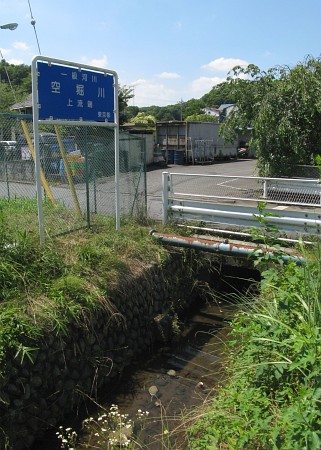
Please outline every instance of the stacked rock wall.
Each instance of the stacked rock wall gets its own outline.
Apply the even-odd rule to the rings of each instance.
[[[95,398],[97,389],[106,384],[106,390],[112,388],[114,376],[120,376],[124,368],[132,363],[139,354],[149,352],[157,339],[170,339],[171,315],[181,312],[190,304],[193,279],[189,276],[191,263],[187,262],[186,251],[180,251],[172,254],[170,260],[165,267],[153,266],[140,270],[140,275],[126,277],[110,294],[110,308],[100,308],[81,322],[72,324],[66,333],[46,334],[37,345],[38,349],[32,353],[32,360],[7,354],[8,375],[5,380],[0,380],[0,437],[0,448],[17,450],[31,448],[34,441],[50,428],[62,423],[65,415],[69,413],[87,397]]]

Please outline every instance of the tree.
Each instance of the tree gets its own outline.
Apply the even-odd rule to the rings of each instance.
[[[162,121],[181,120],[181,118],[182,112],[184,116],[184,104],[179,103],[174,105],[170,105],[163,107],[155,106],[155,105],[148,107],[144,107],[140,108],[140,112],[144,112],[148,115],[153,115],[156,119],[158,121]]]
[[[227,82],[222,82],[212,88],[210,92],[204,95],[200,100],[208,107],[217,108],[222,104],[231,103],[231,104],[235,102],[235,96],[231,84]]]
[[[134,106],[127,106],[126,109],[126,120],[127,122],[131,122],[131,119],[136,116],[139,112],[139,108],[140,107],[132,105]]]
[[[154,105],[147,107],[143,107],[139,108],[139,110],[136,114],[139,112],[144,112],[145,114],[154,116],[158,122],[159,121],[163,119],[162,118],[161,112],[164,108],[159,106]]]
[[[197,115],[202,114],[202,110],[206,105],[202,100],[193,98],[183,103],[183,116],[187,121],[187,117],[193,115]]]
[[[126,109],[128,105],[129,100],[134,97],[134,91],[133,87],[129,87],[125,85],[120,87],[119,88],[118,97],[119,117],[120,124],[124,123],[126,120],[127,115],[126,114]]]
[[[147,115],[147,114],[143,112],[139,112],[131,121],[133,123],[147,124],[151,125],[155,125],[156,121],[155,117],[151,115]]]
[[[31,91],[31,70],[29,66],[23,64],[17,65],[10,64],[4,60],[1,60],[0,65],[0,79],[2,83],[9,83],[8,76],[11,83],[14,87],[18,87],[25,86]]]
[[[186,121],[191,121],[208,122],[218,122],[218,117],[216,116],[211,115],[207,114],[194,114],[187,117],[186,116]]]
[[[252,65],[245,68],[235,67],[229,79],[230,86],[235,94],[237,108],[229,114],[223,125],[223,135],[227,139],[249,126],[253,128],[253,134],[251,144],[255,147],[258,158],[258,166],[261,175],[280,176],[290,176],[296,164],[310,164],[321,151],[321,59],[308,56],[303,62],[299,63],[292,69],[286,66],[272,68],[265,72],[261,72],[259,68]]]
[[[10,113],[10,107],[15,103],[24,100],[31,92],[31,73],[30,66],[8,64],[5,60],[1,60],[0,65],[0,113]]]

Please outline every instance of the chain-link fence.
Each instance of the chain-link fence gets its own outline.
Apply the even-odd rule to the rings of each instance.
[[[320,169],[320,167],[311,165],[299,165],[295,166],[291,166],[291,175],[292,177],[305,178],[309,178],[320,179],[321,174]]]
[[[171,173],[168,176],[170,180],[170,196],[186,198],[194,198],[208,200],[219,199],[231,201],[244,200],[258,201],[303,206],[321,206],[321,185],[318,179],[302,179],[270,178],[219,175]]]
[[[65,126],[39,125],[39,148],[41,167],[41,179],[44,196],[44,220],[46,233],[55,234],[64,232],[88,225],[95,219],[95,213],[114,217],[116,212],[115,191],[115,153],[114,130],[106,127],[84,126]],[[32,115],[6,115],[0,116],[0,199],[24,199],[26,203],[36,203],[36,185],[34,157],[34,145]],[[145,140],[120,132],[119,173],[119,207],[121,216],[146,214],[146,185]]]

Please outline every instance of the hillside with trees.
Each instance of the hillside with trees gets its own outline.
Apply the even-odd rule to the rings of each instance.
[[[10,112],[10,106],[17,102],[24,100],[32,91],[31,82],[31,70],[29,65],[15,65],[7,63],[5,60],[1,60],[0,65],[0,113],[6,113]]]

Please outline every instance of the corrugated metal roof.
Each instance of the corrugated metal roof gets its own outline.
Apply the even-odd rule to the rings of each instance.
[[[222,111],[223,110],[232,106],[234,106],[234,104],[221,104],[218,109]]]
[[[32,110],[32,94],[29,94],[27,98],[24,101],[13,104],[10,108],[11,111],[14,111],[23,109],[27,109],[31,108]]]

